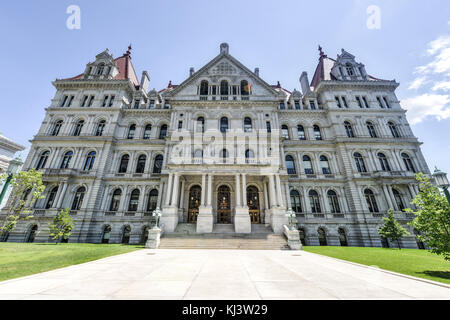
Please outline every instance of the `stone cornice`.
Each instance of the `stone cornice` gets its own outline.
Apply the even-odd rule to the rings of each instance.
[[[171,100],[171,104],[172,108],[176,106],[183,106],[190,107],[194,106],[203,107],[211,107],[226,106],[237,107],[256,106],[261,107],[265,106],[276,107],[278,106],[278,101],[264,100],[205,100]]]
[[[348,89],[352,87],[364,88],[368,89],[379,88],[389,89],[393,91],[400,85],[394,80],[384,80],[370,81],[364,80],[346,81],[338,80],[340,81],[332,80],[322,80],[319,84],[314,91],[318,93],[322,90],[329,89],[329,88],[334,89],[341,88]]]
[[[6,149],[15,153],[16,152],[21,151],[25,149],[25,147],[5,137],[0,135],[0,147],[2,147]]]
[[[59,90],[62,89],[77,89],[84,88],[82,89],[91,88],[96,88],[94,89],[102,88],[117,89],[121,88],[123,89],[127,89],[131,92],[137,91],[134,86],[129,80],[117,80],[113,79],[109,80],[93,80],[85,79],[65,80],[57,79],[51,83]]]

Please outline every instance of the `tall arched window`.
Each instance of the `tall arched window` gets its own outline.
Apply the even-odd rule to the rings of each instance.
[[[104,120],[100,120],[97,125],[96,134],[94,135],[98,136],[102,136],[103,134],[103,132],[105,127],[106,121]]]
[[[129,225],[125,225],[122,230],[122,238],[121,243],[124,244],[128,244],[130,239],[131,233],[131,227]]]
[[[222,132],[226,132],[228,129],[228,118],[226,117],[222,117],[220,120],[220,131]]]
[[[78,120],[76,124],[74,129],[73,136],[79,136],[84,125],[84,120]]]
[[[348,137],[354,137],[354,134],[352,126],[350,123],[351,122],[345,121],[344,124],[345,130]]]
[[[314,125],[313,127],[314,135],[316,140],[322,140],[322,138],[320,128],[318,125]]]
[[[304,169],[305,174],[313,174],[314,172],[312,165],[311,159],[308,155],[304,155],[302,159],[303,159],[303,163]]]
[[[127,139],[133,139],[135,134],[136,129],[136,125],[135,124],[131,124],[129,128],[128,133]]]
[[[373,123],[369,121],[367,121],[366,124],[367,128],[369,133],[372,138],[377,138],[377,133],[376,135],[375,127]]]
[[[320,201],[318,193],[314,190],[310,190],[309,193],[310,206],[311,206],[312,213],[320,213],[321,211]]]
[[[248,96],[250,93],[250,86],[247,80],[242,80],[240,83],[240,85],[241,95]]]
[[[368,207],[370,212],[379,212],[376,200],[373,191],[369,189],[365,189],[364,192],[365,197],[366,201]]]
[[[109,243],[110,235],[111,231],[111,227],[109,225],[105,225],[107,226],[104,226],[102,234],[102,243],[106,244]]]
[[[252,130],[252,121],[250,117],[245,117],[244,120],[244,132],[251,132]]]
[[[331,213],[339,213],[341,212],[337,195],[335,191],[333,190],[329,190],[327,193],[327,195],[330,207]]]
[[[39,158],[38,162],[36,166],[36,170],[37,170],[41,169],[45,167],[47,161],[50,154],[50,151],[46,151],[42,152]]]
[[[167,133],[167,125],[165,124],[163,124],[160,129],[159,139],[164,139],[166,137]]]
[[[34,225],[30,227],[27,237],[26,241],[27,243],[31,243],[34,242],[35,238],[38,228],[38,226],[36,225]]]
[[[289,129],[287,125],[282,125],[281,128],[282,137],[286,139],[287,140],[289,140],[290,136],[289,138]]]
[[[406,208],[405,207],[402,198],[401,194],[400,193],[397,189],[393,188],[392,189],[393,193],[396,204],[398,209],[401,211]]]
[[[45,208],[45,209],[49,209],[53,207],[54,201],[55,200],[58,189],[58,187],[56,186],[50,191]]]
[[[140,155],[138,158],[136,166],[136,173],[144,173],[145,166],[146,162],[146,156],[144,155]]]
[[[409,155],[405,153],[402,153],[401,156],[405,165],[407,171],[411,171],[415,173],[416,171],[412,161]]]
[[[200,95],[208,95],[208,81],[204,80],[202,82],[201,80],[200,89]]]
[[[128,154],[124,154],[121,158],[121,159],[119,167],[118,173],[126,173],[127,171],[128,164],[129,160],[129,156]]]
[[[78,188],[75,194],[75,196],[73,200],[71,210],[80,210],[82,205],[86,190],[87,189],[83,186]]]
[[[222,80],[220,83],[220,94],[224,96],[227,96],[229,93],[229,89],[228,82],[226,80]]]
[[[320,246],[327,246],[327,241],[326,234],[323,228],[318,228],[318,237]]]
[[[66,169],[68,168],[73,155],[73,152],[71,151],[69,151],[64,154],[63,159],[60,166],[61,169]]]
[[[156,189],[152,189],[149,193],[146,211],[148,212],[152,212],[156,209],[157,205],[158,195],[158,190]]]
[[[285,160],[287,171],[288,174],[296,174],[295,162],[293,157],[290,155],[286,155]]]
[[[162,166],[163,162],[163,156],[161,155],[157,155],[155,158],[153,169],[152,173],[161,173]]]
[[[151,132],[152,126],[151,124],[147,124],[145,127],[143,137],[143,139],[150,139]]]
[[[245,158],[247,159],[254,158],[254,152],[252,150],[248,149],[245,151]]]
[[[302,125],[297,125],[297,129],[298,137],[299,140],[305,140],[306,138],[304,128]]]
[[[122,192],[121,189],[115,189],[113,193],[110,204],[109,211],[117,211],[119,208]]]
[[[378,153],[377,156],[379,160],[380,166],[382,171],[391,171],[388,161],[386,157],[383,153]]]
[[[300,195],[298,191],[296,190],[291,190],[290,193],[290,198],[292,210],[297,213],[303,212],[302,211],[302,209]]]
[[[341,247],[342,246],[348,246],[346,234],[344,229],[342,228],[338,228],[339,239]]]
[[[221,154],[221,158],[222,158],[224,163],[225,163],[227,158],[228,158],[228,151],[226,149],[222,149]]]
[[[331,174],[331,171],[328,159],[326,156],[322,155],[320,157],[320,163],[323,175],[324,174]]]
[[[205,130],[205,121],[204,117],[198,117],[197,120],[197,130],[195,131],[200,132],[204,132]]]
[[[353,155],[356,167],[359,173],[360,172],[367,172],[366,166],[365,165],[364,160],[361,154],[357,152],[356,151]]]
[[[94,151],[92,151],[88,153],[84,166],[84,169],[85,171],[90,170],[93,168],[95,160],[96,154],[96,152]]]
[[[51,135],[53,136],[57,136],[59,133],[63,123],[63,120],[59,120],[54,124],[53,129]]]
[[[128,211],[137,211],[139,201],[140,191],[139,189],[134,189],[131,193],[128,207]]]
[[[397,126],[392,122],[391,121],[387,123],[389,124],[388,125],[392,135],[395,138],[399,138],[400,136]]]

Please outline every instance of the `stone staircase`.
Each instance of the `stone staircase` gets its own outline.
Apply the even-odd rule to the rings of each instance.
[[[288,250],[287,241],[284,235],[274,234],[269,225],[252,225],[252,233],[248,234],[239,234],[234,232],[234,226],[229,224],[216,224],[212,233],[199,234],[195,232],[195,224],[178,224],[174,233],[164,233],[161,238],[159,249],[231,249],[254,250]]]

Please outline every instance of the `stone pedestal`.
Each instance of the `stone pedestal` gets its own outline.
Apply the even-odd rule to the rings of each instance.
[[[160,226],[162,226],[163,227],[165,232],[174,232],[176,227],[178,223],[178,209],[175,207],[163,207],[163,208],[160,220]]]
[[[288,218],[286,214],[286,208],[282,207],[274,207],[269,210],[270,214],[270,224],[275,234],[281,234],[285,231],[284,230],[283,226],[288,224]]]
[[[158,248],[160,243],[161,229],[157,228],[153,229],[149,229],[148,232],[148,237],[145,247],[149,249],[156,249]]]
[[[235,232],[238,233],[251,233],[251,221],[249,213],[248,207],[240,207],[235,209],[235,215],[234,220]]]
[[[291,230],[285,225],[283,226],[284,232],[284,233],[288,241],[288,245],[291,250],[301,250],[302,248],[302,246],[300,238],[300,234],[298,230]]]
[[[196,229],[197,233],[211,233],[213,230],[213,220],[212,207],[210,206],[203,206],[199,207],[199,213],[197,217],[197,222]]]

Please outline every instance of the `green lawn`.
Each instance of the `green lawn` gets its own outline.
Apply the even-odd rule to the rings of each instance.
[[[105,244],[69,243],[55,245],[54,243],[3,243],[0,243],[0,281],[19,277],[37,273],[86,262],[110,256],[129,252],[143,248],[143,246],[135,245]]]
[[[317,246],[304,246],[303,250],[310,252],[371,266],[376,266],[383,269],[418,277],[450,284],[450,261],[445,261],[442,256],[435,255],[426,250],[410,249],[379,248],[357,247],[318,246]]]

